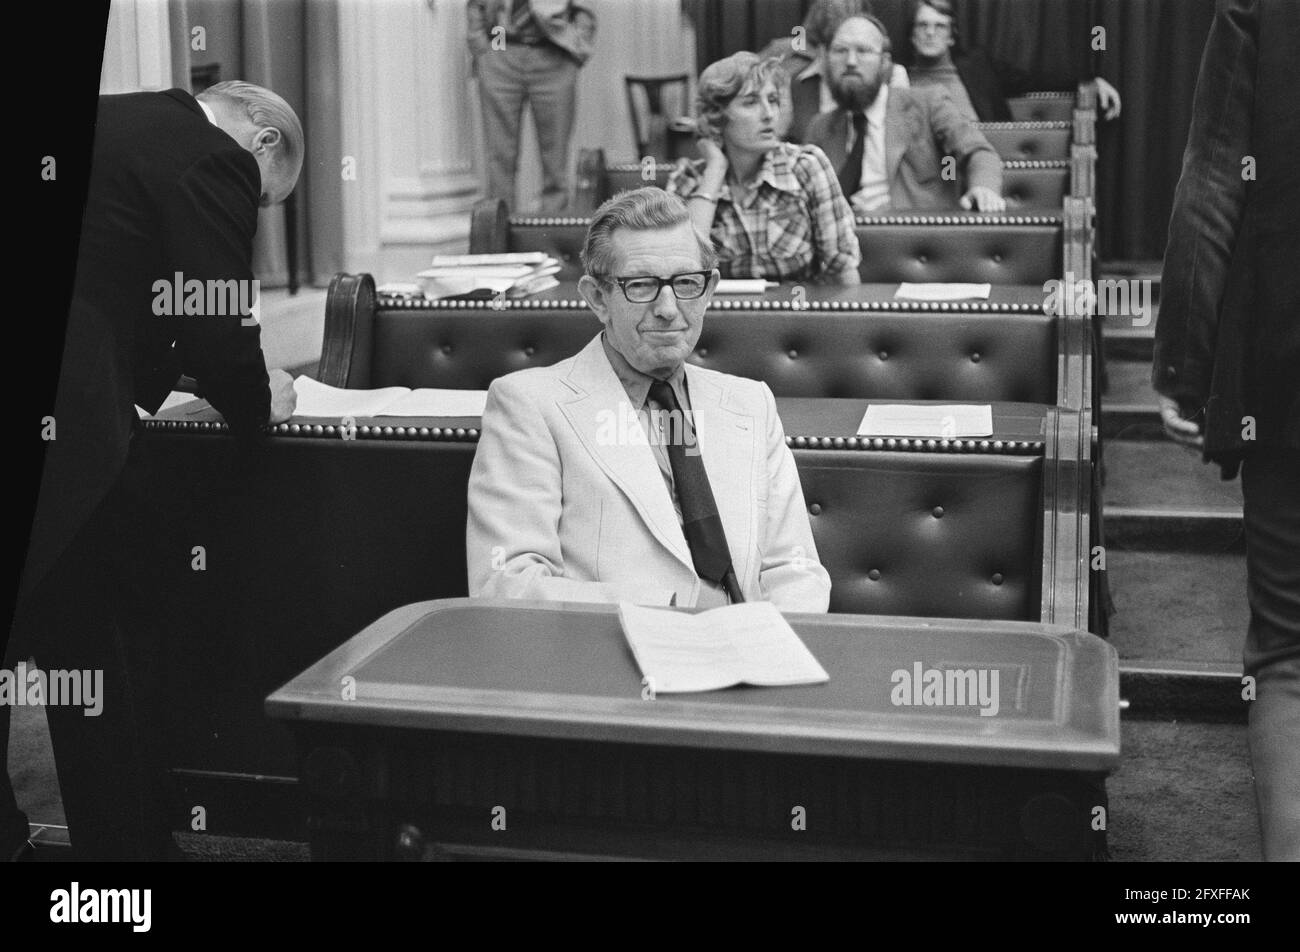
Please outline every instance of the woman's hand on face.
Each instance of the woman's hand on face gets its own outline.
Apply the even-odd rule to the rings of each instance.
[[[716,141],[709,137],[702,137],[696,141],[701,156],[705,161],[707,170],[715,172],[721,172],[724,176],[729,164],[725,151]]]

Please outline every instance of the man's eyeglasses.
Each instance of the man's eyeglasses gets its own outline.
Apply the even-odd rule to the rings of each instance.
[[[629,303],[649,303],[658,299],[662,289],[666,285],[672,286],[675,297],[680,301],[699,299],[707,289],[713,273],[711,270],[675,274],[663,279],[654,276],[612,277],[604,279],[618,284]]]
[[[850,52],[855,52],[861,59],[868,59],[880,57],[884,55],[886,51],[882,49],[877,49],[831,45],[828,50],[829,56],[834,59],[843,59],[847,58]]]
[[[925,23],[917,22],[914,26],[914,32],[919,34],[930,33],[943,34],[949,32],[950,28],[950,23]]]

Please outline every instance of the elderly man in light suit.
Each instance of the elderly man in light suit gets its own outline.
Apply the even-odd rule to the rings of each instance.
[[[829,603],[830,577],[819,563],[797,471],[769,388],[763,383],[686,364],[701,333],[703,317],[718,278],[713,250],[696,232],[681,199],[648,187],[616,196],[596,211],[585,243],[580,291],[605,328],[581,352],[551,367],[519,371],[492,382],[468,490],[467,564],[470,595],[596,602],[627,600],[645,604],[714,607],[738,600],[769,600],[783,611],[824,612]]]
[[[542,212],[550,215],[564,211],[568,200],[568,156],[575,114],[577,72],[593,52],[596,20],[589,7],[574,0],[468,0],[468,40],[474,73],[479,77],[487,156],[487,197],[503,200],[514,208],[521,121],[525,101],[531,106],[542,165],[543,179]]]

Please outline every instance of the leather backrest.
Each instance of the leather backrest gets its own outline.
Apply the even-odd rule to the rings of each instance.
[[[1012,216],[973,221],[965,216],[890,216],[877,219],[858,219],[857,232],[862,254],[860,280],[869,283],[917,282],[988,282],[998,284],[1041,284],[1062,274],[1062,226],[1053,216]],[[587,220],[574,218],[511,218],[507,247],[475,251],[544,251],[561,261],[560,280],[574,281],[582,275],[580,251],[586,235]]]
[[[1068,158],[1073,132],[1070,122],[1013,122],[1009,123],[977,123],[981,132],[1003,160],[1055,160]]]
[[[1039,616],[1039,544],[1041,457],[939,455],[803,450],[795,453],[819,556],[832,578],[831,611],[840,612],[1037,620]],[[943,580],[931,590],[922,579]]]
[[[1070,172],[1067,161],[1058,163],[1026,163],[1020,166],[1003,168],[1003,194],[1010,210],[1049,210],[1059,212],[1070,189]]]
[[[1029,168],[1003,167],[1003,192],[1011,208],[1040,209],[1061,209],[1063,197],[1069,193],[1069,166],[1061,166]],[[653,179],[646,181],[642,166],[634,164],[609,166],[606,170],[607,193],[596,197],[599,202],[619,193],[650,185],[665,188],[672,165],[660,163],[655,166]],[[1070,118],[1073,102],[1071,98],[1062,118]],[[1026,100],[1035,104],[1053,104],[1055,100]]]
[[[1057,343],[1055,319],[1044,314],[777,311],[729,308],[709,310],[692,362],[701,366],[767,382],[777,396],[979,400],[1053,404],[1056,400]],[[381,308],[375,312],[371,372],[364,386],[375,388],[391,386],[484,389],[496,378],[527,367],[549,366],[578,352],[601,328],[595,316],[584,308],[484,307]]]
[[[1071,121],[1076,107],[1076,98],[1075,93],[1057,92],[1055,93],[1032,93],[1025,96],[1008,98],[1007,103],[1012,119],[1018,122]]]

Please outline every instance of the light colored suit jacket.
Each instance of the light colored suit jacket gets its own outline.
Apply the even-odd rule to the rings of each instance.
[[[886,173],[890,188],[890,211],[957,208],[961,193],[980,185],[1002,194],[1002,163],[994,148],[974,124],[961,116],[946,91],[939,89],[898,88],[891,85],[886,109],[885,130]],[[805,140],[820,147],[838,172],[847,161],[847,143],[851,120],[847,110],[837,109],[821,113],[810,122]],[[966,186],[958,190],[956,181],[945,180],[941,175],[943,155],[953,155]]]
[[[551,367],[523,370],[495,380],[490,387],[468,489],[467,563],[469,595],[594,602],[628,601],[694,607],[702,588],[663,476],[622,386],[605,356],[599,335],[578,354]],[[829,603],[830,577],[818,561],[798,474],[769,388],[764,383],[687,365],[686,379],[700,451],[720,513],[738,580],[745,600],[768,600],[784,611],[825,612]]]

